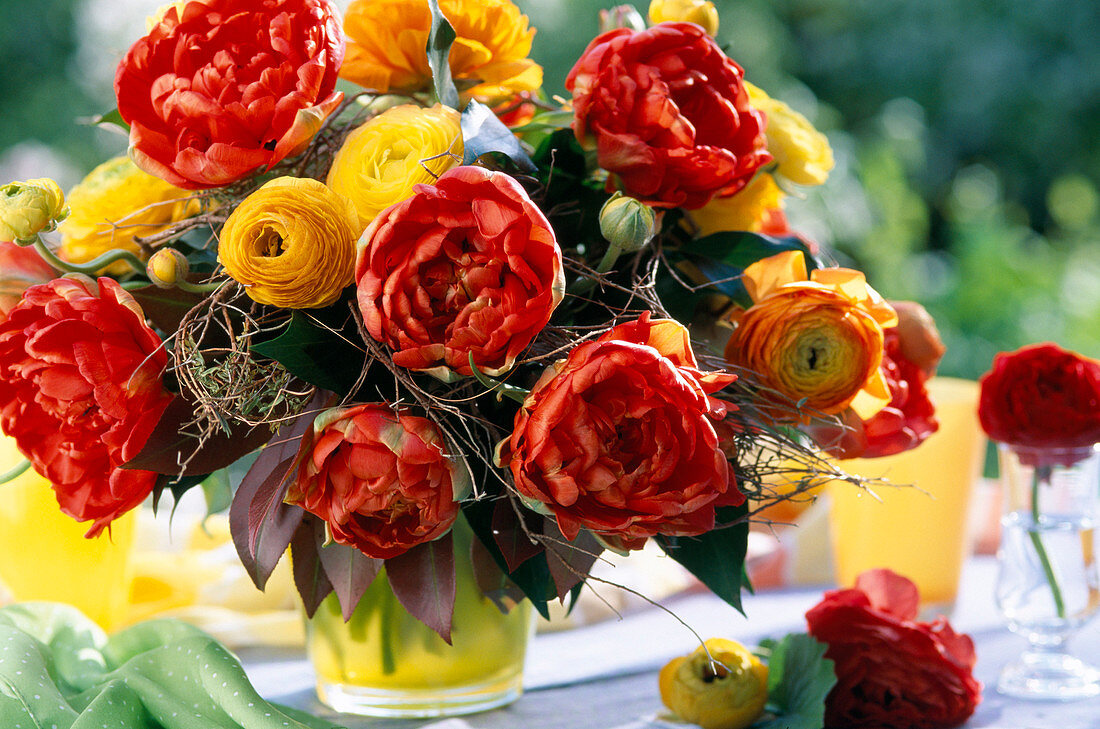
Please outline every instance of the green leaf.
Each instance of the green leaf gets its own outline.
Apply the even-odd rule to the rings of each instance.
[[[697,537],[675,537],[659,536],[655,538],[664,552],[686,568],[715,594],[742,613],[741,596],[743,568],[747,548],[748,524],[747,519],[728,527],[718,528]],[[737,507],[723,507],[716,509],[716,522],[721,523],[730,523],[747,515],[747,505]]]
[[[208,516],[226,511],[231,506],[233,490],[228,471],[223,468],[211,474],[201,484],[205,499]]]
[[[804,252],[808,271],[821,267],[821,263],[811,252],[805,242],[796,237],[772,237],[744,231],[731,232],[720,232],[692,240],[681,247],[681,252],[695,256],[702,256],[742,270],[756,261],[782,252],[796,250]]]
[[[87,117],[79,119],[78,122],[87,126],[97,126],[109,131],[128,136],[130,131],[130,127],[122,118],[117,108],[96,117]]]
[[[310,314],[295,310],[286,329],[278,336],[266,342],[252,345],[251,351],[279,362],[293,375],[316,386],[342,395],[347,393],[359,378],[365,359],[365,353],[348,340],[353,334],[345,327],[338,331],[331,331],[315,323]]]
[[[754,729],[820,729],[824,724],[825,699],[836,683],[836,678],[833,661],[824,657],[827,647],[808,634],[800,633],[786,635],[782,640],[770,646],[768,689],[768,709],[778,716],[762,724],[754,725]]]
[[[443,104],[458,110],[460,101],[457,89],[453,80],[449,63],[449,55],[456,33],[439,8],[438,0],[428,0],[432,20],[426,49],[429,63],[432,72],[435,97]]]
[[[472,100],[461,115],[461,126],[465,148],[463,164],[471,164],[486,154],[493,153],[503,154],[525,172],[532,173],[537,172],[537,167],[528,155],[513,132],[494,114],[490,108],[476,100]]]

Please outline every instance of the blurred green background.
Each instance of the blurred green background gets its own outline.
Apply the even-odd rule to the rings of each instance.
[[[1100,2],[1086,0],[718,0],[722,20],[718,38],[754,83],[800,110],[829,135],[839,162],[828,184],[789,204],[792,220],[810,237],[835,249],[838,260],[864,269],[873,285],[888,297],[920,300],[934,314],[949,347],[942,374],[979,377],[996,352],[1047,339],[1100,358],[1100,22]],[[144,20],[163,0],[0,0],[0,178],[17,179],[51,174],[68,188],[96,163],[125,149],[125,140],[74,122],[112,109],[112,71],[127,46],[144,31]],[[518,0],[539,31],[533,56],[546,66],[547,91],[562,94],[565,73],[597,30],[597,9],[611,4],[592,0]]]

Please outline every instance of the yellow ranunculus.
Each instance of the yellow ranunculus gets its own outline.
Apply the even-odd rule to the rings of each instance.
[[[120,155],[94,168],[68,195],[72,214],[58,227],[63,237],[59,252],[61,258],[72,263],[85,263],[110,250],[122,249],[144,258],[143,251],[134,240],[135,236],[149,236],[197,212],[199,203],[189,198],[190,192],[173,186],[139,169],[126,157]],[[131,270],[127,264],[119,262],[104,268],[107,273],[122,274]]]
[[[767,93],[745,81],[751,104],[765,113],[767,117],[766,135],[768,151],[773,155],[777,164],[777,173],[798,185],[823,185],[834,165],[834,157],[826,136],[814,128],[804,115],[790,108],[787,104],[771,98]]]
[[[241,202],[225,223],[221,232],[218,257],[229,275],[244,286],[247,294],[256,302],[287,308],[319,308],[333,303],[353,280],[356,241],[362,229],[352,202],[317,180],[281,177],[268,182]]]
[[[46,177],[22,182],[16,181],[0,187],[0,241],[17,242],[27,245],[37,239],[38,233],[52,230],[55,219],[63,215],[65,198],[56,182]]]
[[[745,269],[742,280],[754,306],[733,315],[737,326],[726,347],[726,360],[757,374],[764,384],[794,401],[804,401],[806,407],[827,414],[839,413],[850,405],[862,419],[868,419],[884,407],[892,398],[881,367],[884,348],[884,329],[897,325],[897,313],[866,281],[862,273],[846,268],[815,269],[807,278],[804,256],[800,251],[788,251],[758,261]]]
[[[494,99],[541,88],[542,68],[529,58],[535,30],[530,28],[528,19],[511,0],[439,0],[440,8],[456,32],[449,59],[453,77],[461,90],[475,98]],[[432,76],[425,53],[431,18],[427,0],[353,0],[346,13],[344,26],[347,37],[347,50],[340,72],[342,78],[376,91],[414,91],[426,88]]]
[[[712,37],[716,36],[719,24],[719,15],[714,3],[707,0],[652,0],[648,11],[649,19],[652,24],[671,21],[690,22],[702,27],[706,33]]]
[[[783,194],[770,174],[759,174],[744,188],[731,196],[714,198],[707,204],[701,208],[689,211],[688,215],[697,228],[700,236],[727,231],[746,231],[758,233],[763,232],[773,211],[781,210]]]
[[[364,229],[381,211],[409,196],[414,185],[420,183],[430,184],[444,172],[460,163],[464,150],[459,113],[453,109],[438,104],[428,110],[411,104],[391,108],[351,132],[334,158],[327,179],[328,187],[351,200],[358,212],[361,225]]]
[[[761,717],[767,701],[768,667],[740,643],[728,639],[711,638],[689,655],[674,659],[661,670],[659,677],[659,688],[663,704],[684,721],[697,724],[705,729],[744,729]]]

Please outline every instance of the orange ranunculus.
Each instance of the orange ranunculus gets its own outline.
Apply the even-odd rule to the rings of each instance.
[[[454,109],[438,104],[428,109],[414,105],[393,106],[350,133],[334,157],[326,181],[330,188],[351,200],[357,211],[363,229],[383,210],[411,195],[415,184],[430,184],[444,172],[461,163],[464,149],[459,113]]]
[[[162,381],[168,358],[160,338],[146,325],[141,307],[114,280],[79,278],[59,278],[28,289],[0,327],[0,425],[43,477],[50,479],[62,510],[80,521],[94,521],[87,536],[99,534],[112,520],[139,505],[151,493],[158,474],[120,467],[141,451],[171,398]]]
[[[329,0],[205,0],[170,6],[148,34],[133,45],[119,65],[114,81],[119,113],[130,126],[130,154],[138,166],[176,186],[191,190],[229,185],[300,151],[344,97],[334,89],[344,52],[344,38],[339,26],[339,12]]]
[[[687,23],[663,23],[644,31],[615,29],[594,38],[567,77],[566,88],[572,92],[575,136],[584,147],[596,150],[599,166],[611,174],[608,184],[648,204],[661,207],[700,208],[714,197],[735,194],[750,181],[758,169],[772,159],[765,148],[765,116],[751,106],[743,81],[743,71],[699,26]]]
[[[541,88],[542,68],[529,58],[535,30],[529,28],[528,20],[511,0],[439,0],[440,9],[457,33],[449,57],[452,75],[461,90],[475,98],[494,99]],[[432,79],[425,51],[431,22],[428,0],[354,0],[347,9],[344,26],[348,39],[347,54],[340,72],[341,77],[377,92],[397,91],[408,92],[426,89]]]
[[[450,379],[456,374],[471,375],[470,356],[481,371],[495,375],[510,369],[520,354],[548,322],[553,311],[564,297],[563,255],[548,221],[513,177],[479,167],[461,166],[444,173],[434,185],[417,185],[412,196],[381,213],[362,234],[355,271],[359,305],[369,335],[394,349],[393,360],[396,365]]]
[[[897,317],[891,306],[867,284],[862,272],[841,268],[817,269],[807,278],[804,257],[800,251],[789,251],[763,259],[745,269],[743,281],[754,305],[734,315],[737,326],[726,347],[726,359],[761,376],[762,383],[794,401],[803,401],[806,408],[827,414],[839,413],[850,405],[862,419],[870,418],[890,401],[890,393],[881,367],[884,345],[884,328],[896,325]]]
[[[244,285],[248,296],[259,303],[294,309],[325,307],[333,303],[353,280],[356,240],[362,230],[356,210],[350,201],[315,179],[280,177],[268,182],[243,200],[226,221],[221,232],[218,253],[219,261],[232,278]]]
[[[457,500],[469,490],[470,480],[465,464],[448,456],[440,429],[430,421],[384,403],[374,403],[327,411],[318,416],[312,429],[304,436],[300,450],[302,459],[297,476],[286,497],[286,502],[298,505],[323,519],[336,542],[353,546],[369,556],[383,559],[398,556],[414,546],[437,538],[449,531],[459,512]]]
[[[731,446],[724,417],[736,407],[711,395],[737,379],[733,374],[699,371],[685,327],[672,320],[650,320],[648,312],[639,319],[616,326],[597,339],[574,347],[567,359],[549,367],[516,414],[512,436],[500,446],[499,464],[510,469],[518,492],[531,503],[536,502],[555,517],[563,535],[572,540],[583,527],[628,548],[639,548],[646,538],[656,535],[699,535],[714,528],[716,507],[739,505],[746,499],[737,486],[726,452]]]

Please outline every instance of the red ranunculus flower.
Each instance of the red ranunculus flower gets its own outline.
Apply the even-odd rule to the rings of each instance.
[[[19,301],[23,293],[28,287],[49,281],[56,276],[55,272],[32,247],[24,247],[12,242],[0,241],[0,322],[4,319],[10,311]]]
[[[976,660],[973,643],[967,635],[955,633],[944,617],[930,623],[916,621],[920,599],[915,584],[887,569],[874,569],[857,577],[855,588],[827,591],[822,601],[805,614],[811,636],[828,645],[825,656],[834,661],[838,681],[826,699],[825,725],[831,729],[933,729],[959,726],[971,716],[980,700],[982,685],[971,674]]]
[[[394,364],[451,379],[455,373],[471,375],[470,354],[481,371],[494,375],[506,371],[550,319],[551,314],[564,295],[562,254],[548,221],[515,180],[505,174],[476,167],[457,167],[441,175],[435,185],[416,185],[414,195],[380,213],[362,235],[356,266],[357,295],[366,328],[373,338],[392,347]]]
[[[891,395],[891,400],[883,409],[862,423],[866,447],[859,457],[872,458],[896,454],[916,447],[931,435],[938,430],[939,424],[935,416],[935,410],[925,387],[926,377],[918,366],[903,356],[897,327],[885,330],[884,351],[882,367]]]
[[[450,529],[460,511],[456,499],[465,495],[470,483],[464,463],[447,455],[440,430],[430,421],[383,403],[374,403],[323,412],[315,421],[312,431],[305,433],[299,454],[302,461],[285,501],[297,504],[326,521],[335,541],[355,547],[372,558],[388,558],[400,555],[412,547],[438,538]]]
[[[583,527],[630,548],[640,547],[644,539],[655,535],[698,535],[715,527],[715,507],[742,504],[746,498],[738,489],[724,450],[732,445],[717,432],[733,405],[710,396],[736,379],[732,374],[700,372],[685,328],[673,320],[651,321],[647,312],[640,319],[614,327],[598,339],[575,347],[566,359],[548,368],[516,415],[513,434],[501,447],[500,463],[509,466],[518,492],[554,515],[563,534],[573,540]]]
[[[1100,362],[1066,351],[1051,343],[1028,346],[1012,353],[1000,353],[994,358],[992,368],[980,379],[979,419],[984,430],[991,439],[1014,446],[1032,449],[1074,449],[1100,442]]]
[[[0,424],[39,473],[52,483],[62,510],[80,521],[94,520],[87,536],[95,536],[115,518],[139,505],[150,493],[158,475],[152,472],[119,468],[141,450],[171,398],[161,383],[168,358],[157,335],[146,324],[140,307],[115,281],[63,278],[30,288],[0,327]]]
[[[119,113],[130,126],[130,154],[136,165],[180,188],[201,189],[228,185],[300,151],[342,99],[342,93],[333,91],[344,54],[344,40],[338,11],[329,0],[204,0],[171,5],[150,32],[131,47],[119,66],[114,81]]]
[[[566,88],[573,92],[574,133],[583,146],[597,149],[599,165],[612,174],[612,181],[627,194],[654,206],[700,208],[713,197],[733,194],[746,185],[758,168],[772,159],[765,149],[765,115],[751,106],[743,82],[743,72],[700,27],[689,23],[662,23],[644,31],[616,29],[594,38],[567,77]]]

